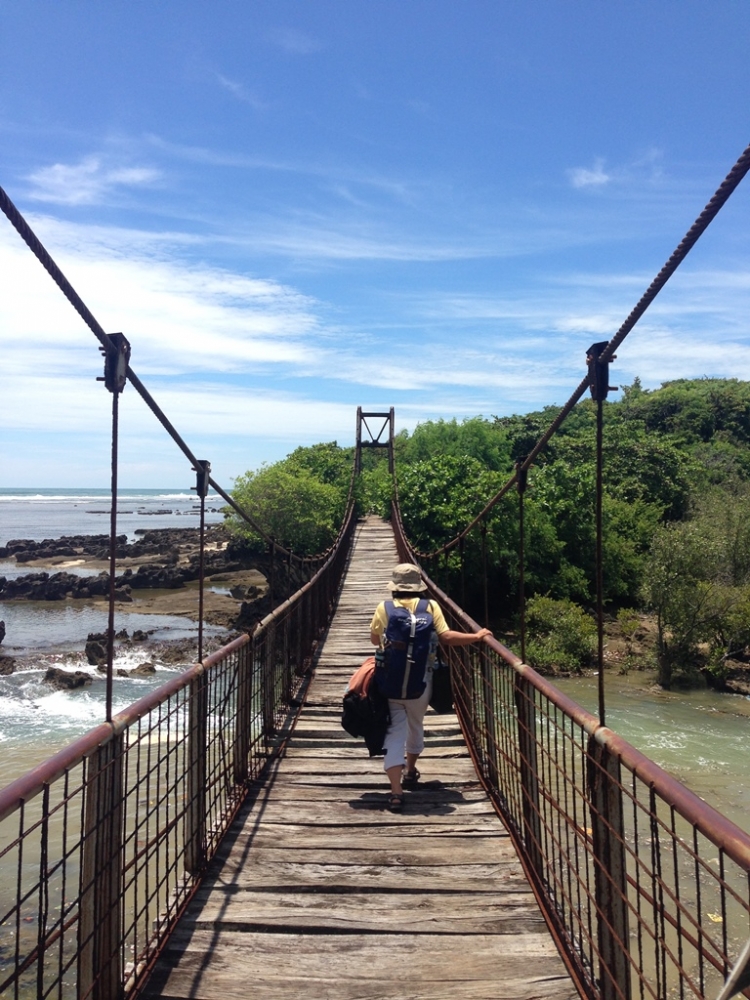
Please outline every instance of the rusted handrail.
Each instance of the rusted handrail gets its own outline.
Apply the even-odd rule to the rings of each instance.
[[[477,650],[449,649],[457,713],[478,773],[510,831],[546,917],[582,993],[608,1000],[630,1000],[632,995],[659,1000],[672,993],[701,997],[718,991],[746,937],[750,913],[750,836],[566,695],[494,638],[487,637]],[[424,573],[431,594],[439,602],[451,627],[474,632],[480,626]],[[396,503],[392,519],[400,559],[418,561],[408,543]]]
[[[338,543],[316,575],[268,615],[254,629],[165,683],[0,791],[0,868],[15,873],[16,897],[0,903],[0,995],[53,994],[67,1000],[122,996],[140,988],[250,787],[280,748],[297,714],[317,642],[332,613],[356,521],[351,497]]]

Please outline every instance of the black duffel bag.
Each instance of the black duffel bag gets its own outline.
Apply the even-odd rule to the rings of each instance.
[[[434,664],[432,677],[433,681],[432,692],[429,703],[431,708],[438,714],[450,714],[453,710],[453,698],[450,665],[442,661],[438,655]]]

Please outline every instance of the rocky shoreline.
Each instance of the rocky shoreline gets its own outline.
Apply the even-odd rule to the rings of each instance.
[[[137,611],[141,614],[173,615],[196,620],[198,612],[198,587],[200,572],[199,529],[192,528],[140,530],[138,540],[130,544],[124,534],[117,537],[116,598],[119,612]],[[35,541],[16,538],[0,548],[0,557],[29,571],[0,578],[0,602],[107,602],[109,595],[109,537],[105,535],[80,535]],[[218,642],[215,636],[203,643],[209,652],[243,631],[249,631],[271,610],[266,581],[249,556],[222,525],[206,528],[204,558],[204,621],[227,631]],[[117,635],[116,651],[143,647],[145,663],[155,655],[162,663],[195,662],[195,643],[183,639],[151,641],[147,630],[135,630],[131,636],[126,628]],[[106,636],[81,636],[81,648],[89,665],[101,665]],[[23,667],[29,657],[3,655],[0,650],[0,674],[7,674]],[[9,645],[14,638],[8,633]]]

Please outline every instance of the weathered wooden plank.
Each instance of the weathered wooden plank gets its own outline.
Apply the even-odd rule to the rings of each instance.
[[[517,864],[517,858],[504,831],[471,837],[453,835],[431,838],[413,836],[396,829],[369,831],[364,836],[358,831],[338,834],[333,847],[328,833],[309,832],[303,841],[297,827],[287,834],[283,828],[275,826],[272,832],[265,832],[263,827],[257,832],[241,831],[232,842],[231,851],[257,851],[265,848],[289,852],[293,848],[298,859],[302,860],[331,851],[337,852],[324,860],[340,862],[360,858],[364,864],[372,861],[379,852],[389,852],[393,857],[392,863],[424,864],[483,863],[498,852],[512,852],[512,858]]]
[[[345,783],[355,776],[359,781],[370,777],[382,782],[384,778],[382,758],[369,758],[365,752],[353,758],[349,757],[341,766],[331,764],[330,755],[285,755],[283,775],[285,780],[294,780],[299,776],[325,776]],[[448,785],[452,782],[460,782],[462,786],[478,786],[476,775],[468,756],[442,756],[434,762],[424,766],[421,757],[419,763],[422,775],[421,783],[440,781]]]
[[[476,802],[464,804],[427,802],[415,802],[413,796],[408,796],[404,814],[392,814],[386,810],[388,794],[386,790],[381,793],[371,793],[369,798],[355,797],[349,802],[263,802],[263,822],[282,822],[292,820],[299,824],[333,827],[356,826],[366,826],[381,822],[396,826],[407,825],[417,819],[423,823],[429,817],[430,822],[438,825],[444,822],[451,823],[462,817],[469,817],[475,822],[484,818],[490,826],[498,822],[495,814],[488,802]]]
[[[343,743],[334,745],[328,744],[322,741],[312,741],[315,745],[308,747],[299,746],[296,742],[291,742],[285,753],[285,759],[291,759],[310,755],[321,758],[348,758],[361,759],[378,762],[382,768],[382,758],[368,758],[366,749],[362,741],[357,744],[350,745]],[[430,766],[426,762],[433,758],[436,762],[443,758],[452,759],[466,759],[466,751],[454,744],[444,745],[435,740],[426,744],[420,760],[419,768],[421,772],[425,774],[425,768]],[[424,760],[426,767],[422,766]]]
[[[528,886],[525,891],[510,892],[494,895],[492,899],[478,899],[476,893],[459,893],[443,894],[362,892],[358,893],[228,891],[223,893],[215,892],[209,897],[199,893],[196,901],[200,906],[200,914],[192,922],[197,931],[226,926],[238,931],[289,928],[291,914],[296,930],[319,933],[337,931],[381,933],[497,934],[541,933],[546,928]]]
[[[428,981],[423,983],[405,982],[397,974],[383,980],[369,979],[361,981],[352,978],[286,975],[280,978],[273,978],[269,974],[251,984],[250,991],[264,1000],[296,1000],[302,996],[307,1000],[441,1000],[577,1000],[578,996],[566,975],[545,975],[535,970],[512,978],[482,980],[474,979],[460,982]],[[175,971],[164,985],[163,990],[147,993],[148,998],[162,997],[168,1000],[248,1000],[248,986],[232,977],[232,972],[210,970],[212,977],[209,984],[194,957],[190,955],[185,964],[186,968]],[[187,968],[189,961],[197,968],[192,978]]]
[[[341,699],[352,672],[372,650],[367,630],[375,605],[385,597],[392,567],[398,560],[390,527],[374,518],[357,527],[355,544],[336,616],[320,647],[306,703],[282,758],[268,769],[265,786],[253,791],[156,968],[145,994],[151,1000],[245,1000],[249,994],[268,1000],[385,1000],[570,1000],[577,995],[551,940],[508,834],[480,787],[455,717],[428,714],[420,785],[407,795],[403,814],[387,812],[388,785],[381,759],[369,759],[362,741],[353,739],[340,728]]]
[[[470,891],[484,893],[492,881],[503,881],[507,890],[515,878],[520,886],[525,886],[523,873],[509,865],[497,863],[447,866],[439,865],[410,866],[406,865],[332,864],[320,865],[289,861],[266,864],[252,861],[252,851],[245,857],[230,855],[213,881],[216,886],[235,886],[245,888],[297,888],[303,886],[315,886],[359,891],[363,889],[392,890],[408,888],[423,891]],[[292,913],[289,921],[293,923]]]
[[[348,784],[336,784],[328,786],[323,792],[318,785],[288,782],[281,780],[269,787],[263,797],[265,805],[280,803],[283,807],[294,810],[310,808],[311,804],[318,805],[327,815],[329,806],[335,805],[337,809],[343,805],[350,809],[371,808],[380,809],[382,790],[367,785],[364,789]],[[481,804],[481,812],[491,813],[495,822],[495,813],[482,788],[466,789],[462,786],[451,789],[439,782],[420,783],[415,790],[410,790],[405,808],[411,813],[415,807],[430,805],[440,806],[448,804],[461,806]]]
[[[494,986],[494,992],[484,992],[485,997],[545,997],[545,983],[555,991],[550,996],[575,996],[568,979],[566,992],[561,964],[548,934],[490,935],[425,935],[419,934],[325,935],[287,934],[228,931],[222,932],[222,949],[215,949],[215,931],[196,930],[188,934],[176,934],[168,947],[168,956],[181,964],[169,972],[164,990],[149,996],[205,998],[209,1000],[245,999],[249,992],[267,998],[272,983],[283,997],[310,996],[314,981],[346,985],[345,997],[368,996],[360,990],[368,983],[383,992],[368,994],[381,997],[456,997],[455,985],[471,983],[471,991],[463,995],[476,997],[478,983]],[[439,947],[425,947],[425,938],[434,940]]]

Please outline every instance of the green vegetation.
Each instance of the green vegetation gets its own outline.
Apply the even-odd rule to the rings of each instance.
[[[537,596],[530,599],[527,604],[527,627],[529,637],[526,650],[526,659],[529,664],[542,671],[558,669],[577,671],[591,660],[596,640],[596,626],[593,619],[579,605],[567,600],[554,600],[548,597]]]
[[[652,613],[657,623],[659,680],[666,686],[694,681],[699,672],[720,684],[729,658],[750,643],[750,383],[733,380],[674,380],[653,391],[644,390],[638,380],[623,390],[622,398],[605,404],[604,584],[607,613],[633,625],[635,609]],[[526,587],[529,603],[530,658],[567,666],[587,660],[586,627],[575,617],[594,600],[594,499],[595,406],[589,399],[579,403],[530,472],[526,498]],[[407,532],[416,548],[427,553],[442,546],[481,511],[560,411],[551,407],[522,416],[429,422],[395,436],[400,501]],[[322,549],[334,539],[344,511],[353,453],[333,443],[298,449],[284,461],[239,478],[234,494],[275,538],[302,554]],[[458,548],[427,569],[448,589],[462,595],[467,611],[483,616],[483,550],[487,553],[493,624],[512,627],[518,601],[518,495],[512,490],[487,518],[485,538],[477,529],[465,540],[463,571]],[[369,451],[355,489],[359,509],[390,516],[391,483],[383,456]],[[570,630],[585,636],[577,646],[568,644]]]
[[[297,449],[284,460],[246,473],[235,480],[232,496],[268,534],[281,544],[300,555],[310,555],[324,551],[335,540],[344,516],[352,466],[352,451],[341,448],[334,442]],[[256,534],[236,515],[232,515],[228,524],[234,532],[245,540],[248,547],[261,550],[264,546]]]

